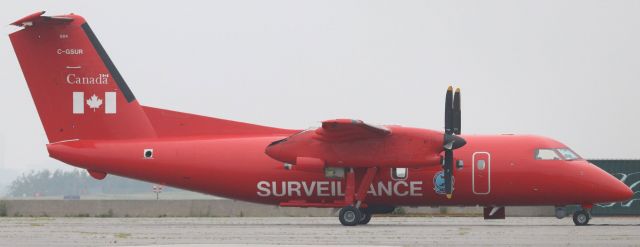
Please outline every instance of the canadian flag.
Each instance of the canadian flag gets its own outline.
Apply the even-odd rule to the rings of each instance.
[[[99,97],[101,96],[95,93],[85,99],[85,92],[73,92],[73,114],[85,114],[85,104],[94,112],[102,107],[104,101],[104,114],[116,114],[116,92],[104,92],[104,99]]]

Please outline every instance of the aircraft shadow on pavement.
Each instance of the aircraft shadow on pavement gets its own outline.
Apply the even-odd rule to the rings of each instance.
[[[360,227],[576,227],[574,224],[568,223],[564,225],[550,224],[532,224],[524,225],[502,224],[434,224],[423,224],[419,223],[411,224],[376,224],[372,222],[371,224],[364,226],[357,226]],[[586,225],[593,227],[609,227],[632,226],[640,226],[640,223],[636,224],[592,224]]]
[[[640,226],[640,223],[636,224],[589,224],[586,226]]]

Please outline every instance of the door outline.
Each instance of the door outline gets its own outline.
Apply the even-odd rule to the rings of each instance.
[[[491,189],[491,154],[488,152],[474,152],[472,156],[472,190],[474,194],[482,195],[486,195],[490,193]],[[487,156],[486,166],[487,172],[487,180],[488,188],[486,192],[476,192],[475,187],[475,180],[476,160],[476,155],[479,154],[486,154]]]

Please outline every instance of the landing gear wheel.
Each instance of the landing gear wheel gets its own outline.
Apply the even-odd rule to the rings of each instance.
[[[361,212],[361,216],[359,221],[358,224],[364,225],[368,224],[372,217],[372,213],[365,209],[362,209]]]
[[[573,221],[576,226],[582,226],[587,225],[589,221],[591,218],[590,213],[584,210],[580,210],[573,213]]]
[[[356,226],[359,222],[362,217],[361,214],[360,210],[352,206],[349,206],[342,208],[339,213],[339,219],[342,225],[347,226]]]

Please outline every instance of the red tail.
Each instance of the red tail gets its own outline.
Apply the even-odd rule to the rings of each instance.
[[[22,30],[10,34],[10,38],[50,143],[74,139],[114,139],[155,137],[155,133],[143,110],[91,29],[82,16],[72,15],[50,17],[42,16],[42,11],[22,19],[12,24],[22,26]]]
[[[151,108],[142,108],[91,29],[84,19],[79,15],[43,16],[44,10],[23,18],[11,24],[25,28],[9,35],[50,143],[76,139],[123,139],[194,135],[253,135],[286,134],[292,131],[266,127]]]

